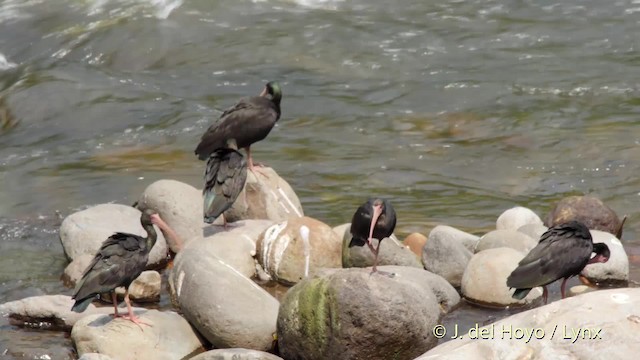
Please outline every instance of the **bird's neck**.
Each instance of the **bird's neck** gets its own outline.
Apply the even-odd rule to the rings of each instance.
[[[154,245],[157,239],[157,234],[153,225],[154,224],[142,224],[142,225],[144,229],[147,233],[147,237],[145,239],[146,245],[148,250],[150,251]]]

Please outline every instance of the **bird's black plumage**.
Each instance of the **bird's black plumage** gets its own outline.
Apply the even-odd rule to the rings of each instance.
[[[210,223],[231,207],[244,187],[247,176],[247,164],[245,158],[237,149],[235,142],[229,141],[229,147],[225,148],[220,148],[213,152],[208,160],[205,172],[205,185],[203,190],[204,200],[204,221]]]
[[[519,299],[524,298],[533,287],[545,286],[559,279],[567,279],[580,273],[587,264],[597,262],[607,262],[609,255],[609,250],[606,244],[594,244],[588,228],[583,224],[577,221],[572,221],[549,228],[542,236],[538,244],[519,262],[518,267],[507,277],[507,286],[516,290],[512,297]],[[595,251],[596,255],[592,260],[591,255]],[[564,297],[564,282],[563,280],[562,292]]]
[[[382,204],[382,210],[380,215],[377,220],[373,230],[373,238],[380,240],[390,236],[394,231],[396,224],[396,213],[389,200],[377,199],[372,198],[358,208],[352,217],[351,228],[351,232],[352,238],[348,247],[359,246],[365,246],[369,237],[371,223],[374,212],[374,205]]]
[[[147,234],[146,238],[133,234],[118,232],[111,236],[104,242],[83,274],[82,278],[78,281],[72,297],[76,301],[71,310],[81,312],[85,310],[97,294],[111,292],[119,286],[127,287],[146,269],[149,253],[156,241],[157,235],[150,216],[156,213],[151,210],[145,210],[141,216],[141,223]]]
[[[219,120],[208,128],[195,150],[195,154],[202,160],[208,159],[213,152],[220,148],[226,147],[226,142],[232,138],[236,140],[238,149],[247,148],[266,137],[279,119],[281,114],[280,105],[282,94],[279,84],[275,81],[267,83],[261,96],[252,97],[241,99],[238,103],[224,111]]]

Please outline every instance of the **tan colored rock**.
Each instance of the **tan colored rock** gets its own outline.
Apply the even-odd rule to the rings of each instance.
[[[247,219],[265,219],[279,222],[292,218],[304,216],[303,209],[298,197],[290,185],[271,168],[267,167],[260,168],[262,174],[267,176],[259,175],[256,179],[256,175],[251,172],[247,173],[247,180],[244,188],[231,208],[225,214],[227,221],[232,222]]]
[[[418,233],[412,233],[405,238],[403,242],[405,246],[408,246],[411,251],[417,256],[421,258],[422,256],[422,252],[423,248],[427,241],[427,237],[425,235]]]
[[[161,275],[156,271],[151,270],[142,272],[139,277],[132,282],[129,288],[130,297],[133,301],[140,302],[157,302],[160,300],[161,284]],[[116,287],[116,293],[120,299],[123,299],[125,291],[124,287]]]
[[[335,268],[342,267],[342,241],[329,226],[317,220],[307,217],[297,217],[271,226],[260,236],[256,244],[258,261],[265,271],[274,279],[284,284],[295,284],[316,268],[326,267]],[[301,233],[302,228],[307,228],[308,238],[303,237]]]
[[[616,236],[622,224],[621,220],[616,213],[599,199],[591,196],[572,196],[563,199],[557,203],[547,216],[545,220],[545,226],[550,227],[572,220],[577,220],[584,223],[590,230],[598,230],[608,232]]]

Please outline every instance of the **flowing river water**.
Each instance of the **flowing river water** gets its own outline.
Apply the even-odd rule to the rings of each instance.
[[[399,216],[396,232],[401,238],[414,231],[426,234],[437,224],[448,224],[480,235],[493,227],[500,212],[517,204],[529,207],[543,217],[564,196],[587,194],[598,196],[621,215],[629,215],[623,242],[631,257],[631,279],[639,280],[638,251],[640,184],[640,92],[638,81],[640,58],[640,0],[553,0],[389,1],[375,0],[325,1],[171,0],[0,0],[0,303],[38,294],[70,293],[58,279],[67,263],[56,233],[62,217],[84,207],[105,202],[132,203],[150,182],[169,177],[201,187],[203,165],[192,152],[205,128],[239,97],[258,94],[266,80],[279,80],[284,91],[282,118],[267,139],[253,147],[255,159],[275,168],[295,189],[307,214],[333,226],[349,221],[357,206],[372,194],[390,197]],[[74,358],[71,341],[62,333],[21,329],[0,321],[0,357],[38,359]],[[509,313],[466,306],[448,321],[469,325],[495,320]]]

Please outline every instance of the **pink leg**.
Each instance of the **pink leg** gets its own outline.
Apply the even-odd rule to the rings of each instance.
[[[377,272],[378,274],[383,275],[390,277],[394,277],[396,275],[393,273],[387,272],[385,271],[377,270],[378,259],[379,257],[379,252],[382,241],[380,240],[377,247],[376,248],[374,253],[375,253],[374,261],[372,269],[372,273],[373,273]]]
[[[546,286],[543,286],[543,298],[545,305],[547,304],[548,296],[548,291]]]
[[[250,171],[252,171],[255,175],[260,174],[266,177],[268,176],[262,172],[263,171],[257,168],[259,167],[263,167],[263,165],[258,163],[254,164],[253,161],[251,154],[250,146],[246,147],[248,167]]]
[[[568,278],[564,278],[561,285],[561,295],[563,300],[566,296],[565,295],[565,287],[567,279]]]
[[[114,312],[113,317],[116,318],[123,316],[118,313],[118,305],[117,296],[114,290],[111,293],[112,302],[114,307]]]
[[[128,315],[121,316],[125,319],[127,319],[131,321],[136,324],[144,331],[141,325],[144,325],[151,326],[153,325],[144,322],[137,317],[133,312],[129,297],[128,288],[125,292],[125,297],[124,299],[128,309]]]

